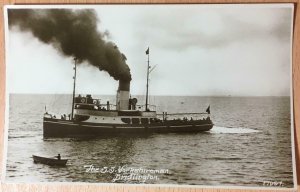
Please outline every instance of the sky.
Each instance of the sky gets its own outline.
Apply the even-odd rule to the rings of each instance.
[[[149,46],[150,52],[149,56],[151,69],[149,91],[151,95],[188,95],[211,96],[290,96],[291,68],[291,48],[293,9],[291,5],[284,4],[278,5],[247,5],[103,5],[88,7],[95,9],[98,18],[97,29],[102,32],[108,34],[105,40],[114,42],[121,52],[125,54],[132,75],[131,88],[131,95],[144,95],[146,91],[147,56],[145,52]],[[17,26],[7,30],[6,36],[7,80],[9,93],[49,93],[53,94],[66,93],[72,93],[73,85],[73,58],[62,55],[52,45],[43,43],[33,36],[31,32],[20,31]],[[82,62],[78,67],[76,93],[83,93],[114,95],[118,87],[118,83],[106,72],[92,66],[87,62]]]

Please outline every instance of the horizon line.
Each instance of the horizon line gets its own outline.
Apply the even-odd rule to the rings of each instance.
[[[171,95],[167,95],[161,94],[163,95],[158,95],[154,94],[156,95],[149,95],[150,97],[157,96],[165,96],[169,97],[176,96],[196,97],[291,97],[291,95],[229,95],[231,94],[225,95],[176,95],[178,94]],[[13,94],[18,95],[72,95],[72,93],[28,93],[20,92],[16,93],[10,92],[12,93],[8,93],[9,95]],[[115,94],[105,94],[98,93],[94,94],[90,94],[92,95],[96,95],[111,96],[115,96]],[[144,94],[131,94],[131,96],[147,96]],[[80,93],[81,96],[82,95],[87,95],[91,93]],[[75,94],[78,95],[80,95],[79,94]]]

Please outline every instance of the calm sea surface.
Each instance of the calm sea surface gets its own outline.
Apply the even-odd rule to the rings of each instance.
[[[145,183],[168,184],[213,185],[263,187],[263,181],[283,182],[283,187],[293,187],[293,180],[291,136],[290,101],[289,97],[195,97],[161,96],[151,97],[151,103],[156,104],[158,112],[166,111],[170,113],[183,112],[204,112],[207,106],[211,105],[211,118],[215,125],[211,132],[194,134],[157,134],[145,137],[118,137],[90,139],[49,139],[43,140],[42,131],[42,120],[46,104],[47,110],[59,114],[70,113],[71,105],[71,95],[16,95],[10,95],[8,141],[6,175],[6,182],[90,182],[97,183],[110,182],[119,177],[115,182],[124,183],[143,183],[143,180],[128,178],[129,172],[118,172],[121,166],[142,170],[168,170],[164,173],[156,173],[146,172],[154,177],[145,179]],[[33,163],[32,154],[51,157],[59,153],[69,160],[67,166],[62,168]],[[90,173],[86,170],[85,165],[92,165],[102,171]],[[101,96],[103,102],[108,101],[115,102],[114,96]],[[113,173],[106,172],[102,167],[115,168]],[[138,172],[135,176],[146,174]]]

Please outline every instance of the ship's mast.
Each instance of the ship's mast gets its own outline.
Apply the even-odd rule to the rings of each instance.
[[[145,110],[148,111],[148,94],[149,80],[149,69],[150,67],[149,62],[150,64],[149,57],[149,53],[150,55],[149,50],[149,46],[146,52],[147,56],[148,56],[147,67],[147,76],[146,91],[146,99]]]
[[[77,65],[77,58],[74,58],[74,69],[73,67],[74,71],[74,75],[73,77],[74,81],[73,84],[73,88],[72,103],[72,107],[71,116],[71,120],[75,119],[74,118],[74,112],[75,96],[76,81],[76,77],[77,67],[76,69]]]

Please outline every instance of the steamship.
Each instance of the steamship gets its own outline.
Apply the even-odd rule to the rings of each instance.
[[[192,133],[208,131],[213,128],[213,123],[210,117],[210,106],[202,113],[182,113],[170,114],[166,112],[159,114],[156,111],[156,106],[148,104],[149,61],[149,54],[148,59],[146,103],[145,105],[138,105],[138,101],[137,98],[131,98],[130,93],[130,81],[119,81],[119,87],[116,96],[116,103],[112,104],[107,101],[106,103],[102,103],[100,99],[93,98],[92,95],[80,96],[82,95],[75,96],[76,74],[76,60],[75,58],[73,95],[72,99],[72,109],[71,114],[67,115],[56,116],[47,112],[46,109],[43,119],[43,134],[44,138],[57,137],[70,137],[93,136],[101,136],[140,135],[156,133]]]

